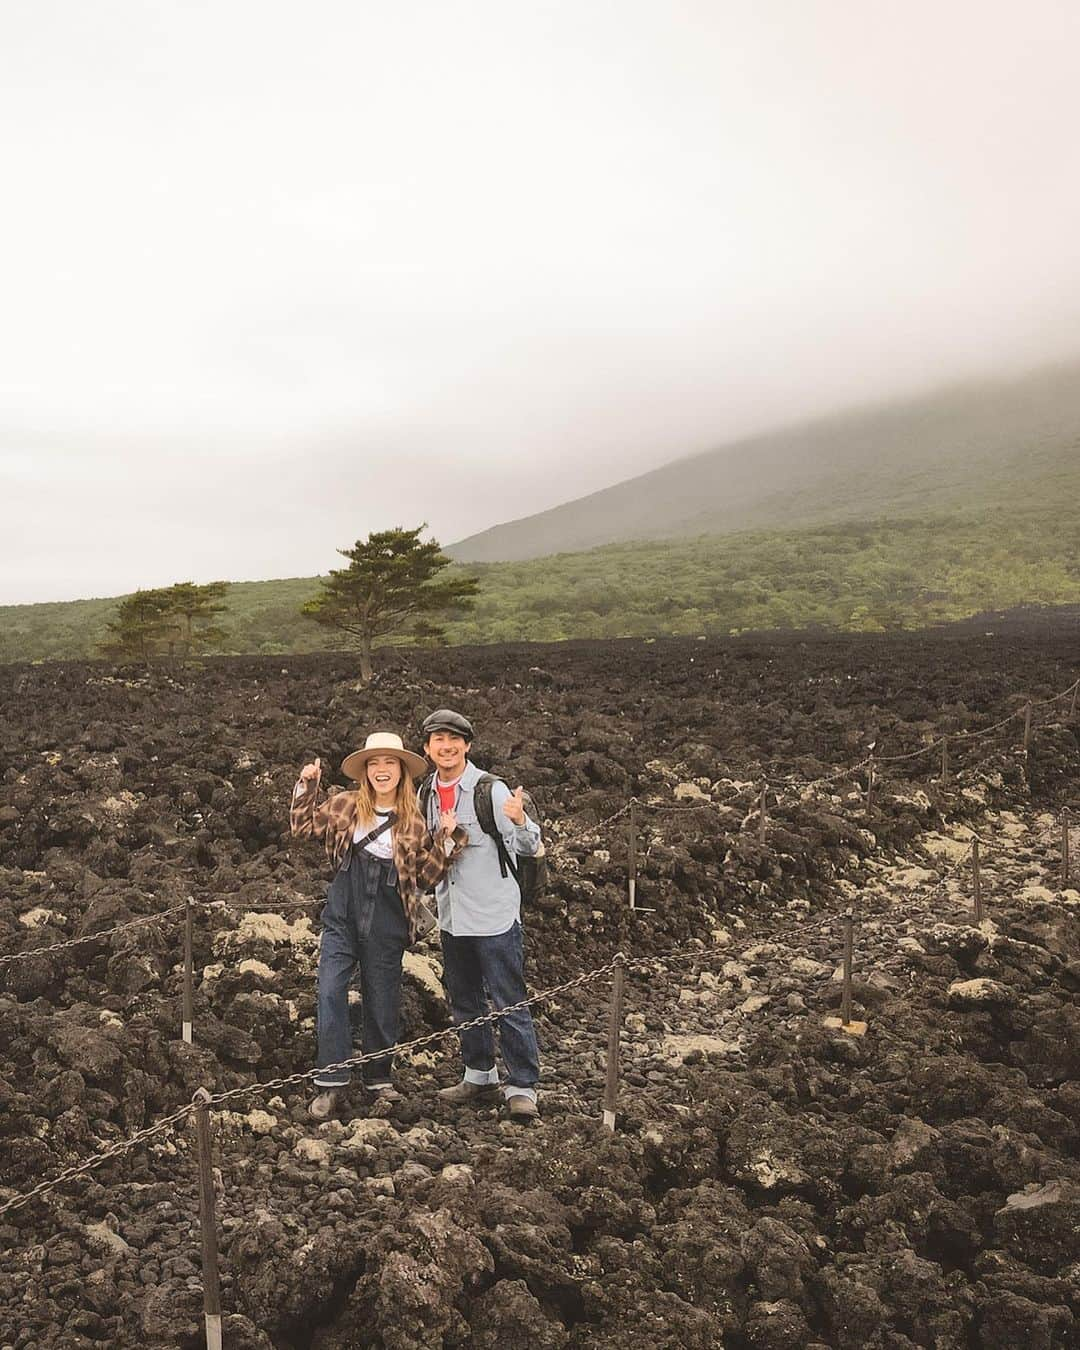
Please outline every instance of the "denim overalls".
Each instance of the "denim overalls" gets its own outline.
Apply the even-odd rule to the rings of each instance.
[[[408,927],[398,888],[398,876],[393,861],[380,859],[365,850],[351,846],[340,869],[329,886],[323,913],[323,928],[318,973],[317,1031],[318,1035],[317,1067],[338,1063],[354,1056],[347,994],[354,967],[359,966],[362,1008],[362,1044],[365,1054],[395,1045],[399,1037],[402,955],[409,943]],[[392,1055],[364,1064],[361,1077],[368,1086],[390,1083]],[[318,1087],[343,1087],[351,1080],[349,1068],[317,1075],[315,1082]]]

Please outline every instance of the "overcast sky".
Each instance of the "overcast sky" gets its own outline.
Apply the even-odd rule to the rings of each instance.
[[[36,0],[0,8],[0,603],[108,595],[182,579],[249,579],[326,572],[342,547],[373,529],[427,520],[442,543],[561,502],[745,432],[866,398],[1080,353],[1080,190],[1075,141],[1080,119],[1080,5],[1074,0],[571,0],[340,0]]]

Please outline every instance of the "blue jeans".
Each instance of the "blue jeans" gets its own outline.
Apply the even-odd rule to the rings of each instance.
[[[493,936],[455,936],[441,930],[445,980],[454,1024],[460,1024],[495,1009],[509,1007],[527,997],[523,968],[523,936],[521,924],[517,922],[505,933]],[[476,1078],[495,1069],[495,1035],[492,1027],[497,1025],[499,1045],[507,1076],[506,1089],[520,1088],[531,1094],[539,1078],[539,1060],[536,1036],[529,1008],[524,1008],[491,1023],[459,1033],[465,1067]]]
[[[317,1027],[319,1068],[346,1060],[354,1055],[348,998],[349,985],[355,969],[359,967],[362,1008],[362,1045],[364,1053],[389,1048],[399,1040],[402,955],[408,943],[408,930],[393,864],[381,862],[367,853],[351,853],[331,883],[323,913],[323,928],[318,971]],[[390,1082],[393,1057],[389,1055],[362,1066],[363,1081],[369,1085]],[[318,1087],[343,1087],[351,1081],[349,1069],[319,1074],[314,1081]]]

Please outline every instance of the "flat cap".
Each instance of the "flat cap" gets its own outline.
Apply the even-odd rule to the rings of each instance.
[[[425,742],[435,731],[445,731],[462,737],[470,742],[475,738],[471,722],[461,714],[449,709],[443,708],[432,712],[422,723],[422,732]]]

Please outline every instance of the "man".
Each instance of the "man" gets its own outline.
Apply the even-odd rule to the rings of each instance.
[[[512,1006],[527,997],[523,971],[523,944],[518,883],[509,868],[501,864],[496,840],[480,829],[473,793],[482,772],[467,759],[475,733],[469,719],[450,709],[438,709],[423,722],[424,751],[436,769],[426,804],[426,820],[438,823],[441,811],[454,811],[458,825],[468,831],[469,841],[436,891],[445,980],[455,1024],[466,1022],[489,1012],[488,996],[496,1009]],[[498,1040],[507,1075],[504,1091],[511,1118],[525,1121],[537,1116],[538,1049],[531,1014],[526,1007],[497,1020]],[[500,1086],[492,1022],[460,1033],[465,1075],[460,1083],[440,1091],[440,1098],[455,1103],[490,1101]],[[508,857],[536,856],[541,842],[540,827],[526,815],[520,786],[514,793],[503,782],[492,783],[492,809]]]

